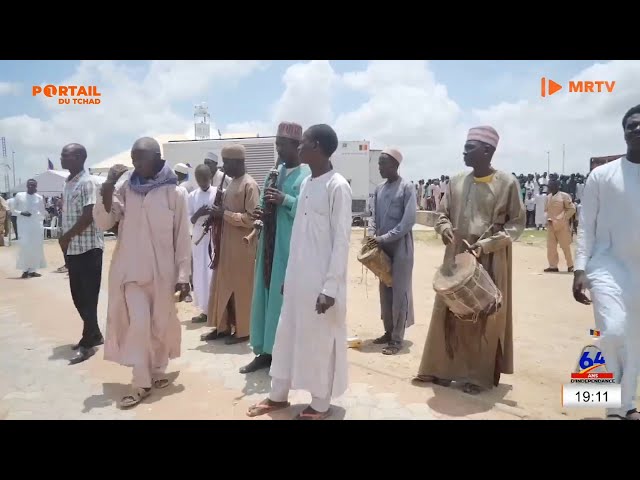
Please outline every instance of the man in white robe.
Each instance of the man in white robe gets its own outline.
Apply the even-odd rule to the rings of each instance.
[[[607,408],[607,418],[640,420],[635,403],[640,352],[640,298],[638,294],[640,283],[640,206],[640,104],[627,112],[622,121],[627,148],[626,156],[598,167],[592,171],[586,182],[579,221],[573,292],[575,300],[588,306],[592,301],[596,327],[602,333],[597,342],[602,352],[607,371],[613,373],[615,382],[621,384],[622,398],[621,408]],[[587,288],[590,292],[591,301],[584,293]]]
[[[179,186],[185,189],[187,193],[190,193],[196,189],[197,187],[191,179],[190,176],[190,168],[188,164],[183,163],[179,163],[174,166],[174,171],[178,178]]]
[[[42,276],[36,271],[47,266],[44,254],[44,236],[43,223],[46,212],[43,197],[37,193],[37,181],[31,178],[27,183],[27,192],[19,192],[14,198],[14,210],[11,212],[17,216],[17,225],[21,235],[20,245],[16,268],[23,272],[22,277],[24,279]]]
[[[225,176],[218,166],[219,162],[218,156],[213,152],[206,152],[204,160],[204,164],[209,167],[213,175],[211,183],[214,187],[218,188],[223,187],[223,190],[227,188],[230,183],[232,179],[230,176]]]
[[[547,194],[543,192],[543,186],[539,186],[539,192],[535,196],[535,223],[537,230],[544,229],[547,222],[546,207],[547,198]]]
[[[351,230],[351,216],[352,194],[348,181],[332,169],[329,160],[337,148],[338,139],[334,130],[327,125],[314,125],[304,133],[299,149],[302,162],[308,164],[312,173],[303,182],[293,227],[288,265],[283,289],[284,298],[274,346],[270,374],[272,379],[270,396],[250,408],[247,414],[252,417],[289,407],[288,396],[291,389],[307,390],[311,395],[311,403],[295,419],[320,420],[329,417],[331,399],[342,395],[347,389],[347,339],[346,325],[347,269]]]
[[[192,318],[192,323],[206,323],[207,316],[210,288],[214,273],[210,267],[211,259],[209,254],[210,236],[210,231],[202,239],[198,245],[192,244],[193,274],[193,287],[195,299],[195,306],[201,311],[200,315]],[[188,212],[193,228],[193,243],[201,238],[204,229],[203,224],[212,211],[212,206],[215,199],[217,188],[211,185],[212,173],[207,165],[202,164],[196,167],[195,176],[199,188],[189,194],[188,203]]]

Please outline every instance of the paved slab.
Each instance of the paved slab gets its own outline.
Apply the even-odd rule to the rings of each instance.
[[[245,413],[249,405],[265,397],[269,390],[270,380],[265,370],[248,375],[241,375],[238,370],[253,358],[248,344],[227,346],[221,342],[203,343],[198,338],[206,328],[195,326],[188,320],[196,313],[191,306],[181,304],[180,311],[183,327],[182,356],[169,365],[174,385],[130,411],[119,410],[114,403],[126,392],[131,370],[103,361],[101,351],[84,364],[69,367],[67,360],[72,354],[69,345],[77,340],[82,326],[71,301],[65,276],[51,272],[58,267],[56,245],[47,244],[47,253],[50,263],[42,278],[19,281],[14,279],[12,248],[0,249],[0,365],[0,419],[201,419],[214,418],[247,419]],[[455,390],[444,391],[438,387],[414,388],[405,377],[394,375],[393,365],[382,371],[373,368],[367,352],[349,351],[351,385],[347,393],[334,402],[332,419],[391,419],[497,418],[516,419],[526,417],[521,411],[486,405]],[[276,419],[292,417],[311,400],[307,392],[291,392],[291,409],[271,415]],[[99,312],[103,324],[106,311],[106,270],[109,265],[105,261],[105,272]]]

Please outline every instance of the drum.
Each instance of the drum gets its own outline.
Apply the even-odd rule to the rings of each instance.
[[[444,265],[436,272],[433,282],[433,287],[436,293],[441,296],[451,312],[458,318],[466,321],[477,322],[481,313],[487,311],[497,311],[502,303],[502,294],[484,268],[472,253],[464,252],[455,256],[455,264],[448,269]]]
[[[369,244],[365,244],[358,255],[357,259],[381,281],[385,285],[388,287],[392,287],[392,273],[391,262],[387,254],[378,246],[372,246]]]

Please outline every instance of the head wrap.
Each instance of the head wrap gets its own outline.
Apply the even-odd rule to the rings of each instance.
[[[185,174],[185,175],[189,173],[189,166],[183,163],[179,163],[174,166],[174,171],[178,173]]]
[[[205,155],[205,160],[210,160],[214,162],[218,163],[218,156],[213,152],[207,152]]]
[[[226,146],[221,150],[221,155],[223,159],[234,160],[244,160],[246,154],[245,147],[239,144],[235,144]]]
[[[384,154],[391,156],[393,158],[400,164],[402,163],[403,157],[401,153],[397,149],[393,148],[388,148],[383,150],[381,153]]]
[[[278,127],[277,136],[280,137],[292,139],[292,140],[301,141],[302,137],[303,130],[301,125],[291,122],[281,122]]]
[[[487,144],[497,148],[499,137],[498,133],[493,127],[489,126],[478,126],[480,127],[471,128],[468,133],[467,141],[473,140],[480,141]]]

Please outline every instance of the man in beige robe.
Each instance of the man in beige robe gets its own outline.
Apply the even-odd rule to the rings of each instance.
[[[549,266],[543,271],[548,273],[553,272],[559,272],[558,266],[559,262],[558,243],[562,249],[569,272],[573,272],[574,266],[571,249],[572,237],[572,229],[571,220],[576,212],[576,207],[568,193],[559,191],[560,186],[558,180],[554,179],[548,182],[549,193],[546,204],[545,211],[547,215],[547,255]]]
[[[254,272],[257,241],[256,237],[248,245],[243,241],[244,237],[250,234],[253,228],[253,213],[259,202],[259,188],[256,182],[245,170],[245,148],[241,145],[231,145],[222,149],[223,168],[226,175],[233,179],[223,194],[222,206],[213,208],[212,216],[222,222],[222,231],[219,256],[214,282],[212,282],[207,325],[215,329],[201,336],[201,341],[212,341],[226,336],[225,343],[229,345],[248,341],[250,334],[250,321],[254,279]]]
[[[161,157],[160,145],[153,138],[141,138],[134,143],[131,154],[134,171],[116,190],[115,183],[128,168],[121,165],[112,167],[102,187],[93,212],[95,223],[103,232],[118,225],[118,241],[113,254],[109,275],[108,307],[105,346],[105,359],[133,368],[133,390],[122,399],[120,406],[126,408],[136,405],[151,393],[151,388],[165,388],[169,383],[165,373],[169,359],[180,357],[181,329],[175,305],[177,291],[182,301],[189,292],[189,279],[191,272],[191,246],[186,191],[178,185],[177,176]]]
[[[502,293],[502,304],[497,311],[485,311],[476,323],[457,319],[449,310],[441,297],[436,296],[430,325],[416,382],[436,382],[447,387],[452,381],[464,383],[465,392],[473,394],[498,385],[501,373],[513,374],[512,291],[512,243],[523,233],[526,216],[518,181],[512,174],[496,170],[490,164],[500,138],[493,127],[471,128],[464,149],[465,164],[473,168],[473,172],[460,174],[450,180],[438,209],[439,217],[435,229],[441,235],[446,246],[445,260],[466,250],[462,239],[467,241],[480,256],[480,261]]]

